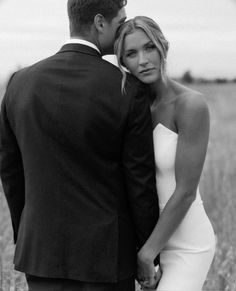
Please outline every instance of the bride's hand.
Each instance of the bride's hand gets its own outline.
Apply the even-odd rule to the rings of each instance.
[[[155,290],[157,283],[158,278],[158,274],[156,272],[153,260],[150,257],[149,259],[148,253],[146,253],[141,250],[139,251],[137,258],[137,268],[138,266],[137,273],[137,279],[142,288],[143,291],[145,287],[147,291],[148,290]]]
[[[159,267],[155,274],[155,284],[152,286],[150,286],[149,287],[148,282],[143,282],[141,286],[141,290],[143,291],[147,291],[156,290],[157,287],[162,275],[161,269]]]

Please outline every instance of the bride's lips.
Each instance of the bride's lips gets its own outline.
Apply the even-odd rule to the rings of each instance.
[[[148,73],[154,70],[154,68],[150,68],[148,69],[144,69],[139,72],[139,74],[143,74]]]

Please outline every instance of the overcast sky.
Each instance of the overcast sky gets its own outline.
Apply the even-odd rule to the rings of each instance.
[[[186,70],[190,69],[195,76],[212,77],[221,77],[236,78],[236,1],[232,0],[128,0],[128,4],[126,8],[128,18],[138,15],[145,15],[154,18],[161,27],[163,32],[170,43],[170,50],[168,60],[168,70],[171,76],[176,76],[180,75]],[[0,0],[0,80],[6,78],[11,71],[14,71],[17,66],[26,66],[57,52],[68,36],[68,23],[66,11],[66,0]]]

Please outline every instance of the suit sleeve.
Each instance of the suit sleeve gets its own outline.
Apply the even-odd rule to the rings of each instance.
[[[16,243],[17,238],[17,234],[21,215],[24,205],[24,178],[23,165],[20,150],[18,146],[16,138],[13,132],[9,122],[7,111],[7,99],[9,94],[10,88],[9,84],[1,105],[0,120],[0,174],[3,188],[10,211],[13,228],[14,236],[14,243]]]
[[[140,248],[145,242],[151,233],[157,222],[159,215],[158,198],[156,188],[154,154],[153,143],[153,133],[150,109],[149,98],[144,90],[142,89],[135,94],[130,107],[130,111],[128,119],[128,124],[126,129],[124,146],[123,151],[123,163],[131,210],[136,231],[138,242],[137,248]]]

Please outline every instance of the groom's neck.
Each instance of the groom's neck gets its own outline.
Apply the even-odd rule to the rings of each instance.
[[[71,33],[70,36],[71,39],[80,39],[85,40],[92,43],[97,46],[98,46],[98,43],[96,35],[95,35],[89,31],[90,32],[85,33],[87,32],[81,33]]]

